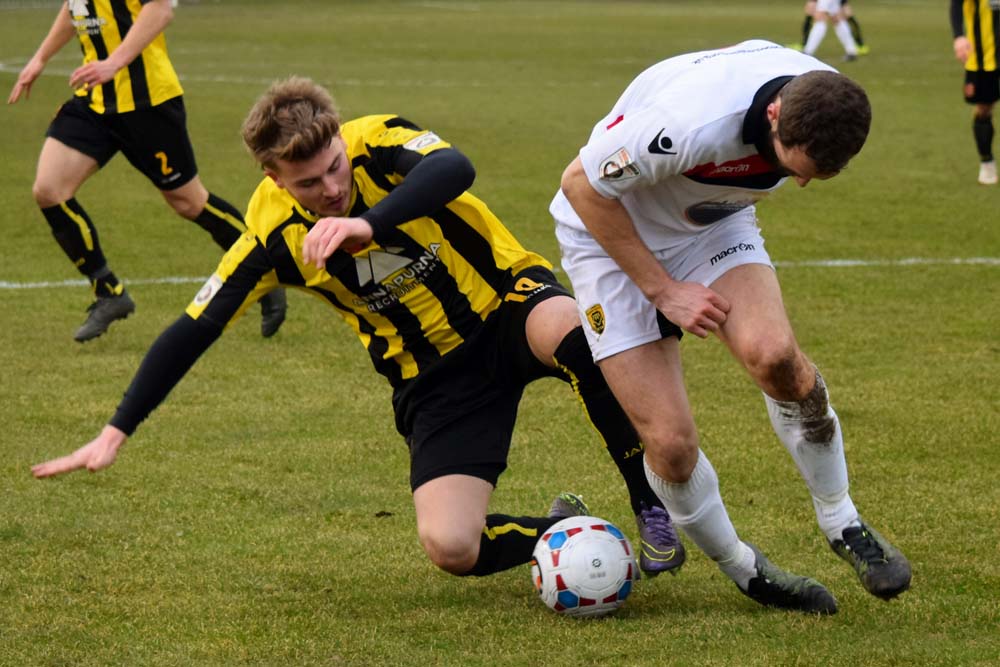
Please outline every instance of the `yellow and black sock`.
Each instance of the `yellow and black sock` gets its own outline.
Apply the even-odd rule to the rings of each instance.
[[[515,517],[498,514],[491,514],[486,517],[486,524],[481,537],[479,555],[474,567],[461,576],[485,576],[530,562],[535,545],[541,534],[560,519],[545,517]]]
[[[226,250],[239,238],[246,229],[243,216],[235,207],[225,200],[210,193],[205,207],[194,221],[198,225],[210,233],[214,241],[222,248]]]
[[[643,446],[636,431],[607,384],[605,378],[594,361],[582,327],[576,327],[562,340],[555,353],[554,360],[580,400],[591,423],[603,438],[608,452],[617,466],[627,487],[633,512],[638,514],[643,503],[648,507],[662,505],[646,479],[643,463]]]

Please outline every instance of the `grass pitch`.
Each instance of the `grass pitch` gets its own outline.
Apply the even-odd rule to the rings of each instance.
[[[418,546],[408,488],[406,449],[392,427],[388,390],[348,330],[321,304],[292,293],[290,317],[275,340],[262,340],[254,313],[221,339],[128,444],[113,469],[41,482],[31,479],[28,466],[86,443],[109,417],[149,344],[182,310],[219,257],[204,233],[173,215],[141,177],[118,157],[77,194],[100,230],[107,255],[139,304],[137,314],[87,346],[71,341],[89,297],[53,241],[29,194],[38,150],[50,115],[67,96],[66,79],[80,56],[71,44],[53,60],[28,101],[2,110],[0,329],[0,665],[693,665],[996,665],[1000,651],[999,437],[1000,189],[978,186],[970,113],[961,99],[962,70],[952,57],[946,6],[930,0],[862,1],[854,7],[873,53],[842,68],[868,88],[875,114],[870,143],[842,176],[801,190],[789,184],[760,206],[762,224],[801,343],[823,370],[845,430],[854,499],[870,521],[908,554],[914,569],[913,590],[888,605],[864,593],[851,570],[827,549],[816,526],[805,488],[770,430],[760,395],[716,341],[684,340],[686,371],[701,433],[737,528],[784,567],[816,576],[838,596],[841,612],[821,619],[762,609],[742,596],[694,546],[681,576],[643,581],[619,615],[594,622],[558,618],[536,600],[525,568],[482,579],[457,579],[434,570]],[[798,42],[802,3],[734,0],[672,2],[206,2],[181,5],[167,38],[181,76],[202,178],[211,190],[242,207],[261,176],[240,145],[237,127],[268,81],[295,73],[329,85],[347,116],[394,111],[438,132],[469,154],[479,171],[475,188],[526,245],[557,259],[547,207],[564,167],[626,84],[644,67],[667,56],[755,37]],[[530,387],[494,507],[510,513],[539,513],[561,489],[582,492],[596,512],[635,533],[622,484],[565,386],[548,380]],[[8,90],[53,20],[52,3],[1,2],[0,81]],[[819,55],[839,65],[840,46],[829,34]]]

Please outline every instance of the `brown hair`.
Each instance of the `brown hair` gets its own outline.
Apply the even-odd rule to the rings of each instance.
[[[829,71],[811,71],[793,78],[780,92],[781,107],[777,130],[778,138],[786,148],[801,147],[814,162],[819,174],[834,174],[843,169],[849,160],[861,150],[867,137],[871,123],[871,107],[865,91],[856,83],[844,75]]]
[[[277,160],[296,161],[307,160],[328,146],[340,130],[341,120],[332,97],[325,89],[308,78],[294,76],[276,82],[257,100],[242,125],[241,132],[245,144],[258,163],[265,167],[274,168]]]

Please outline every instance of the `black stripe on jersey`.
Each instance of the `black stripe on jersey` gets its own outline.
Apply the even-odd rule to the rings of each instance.
[[[423,286],[431,292],[438,301],[453,330],[464,339],[468,338],[482,326],[482,319],[474,310],[467,294],[462,291],[455,279],[442,261],[438,260],[434,269],[425,276]],[[401,230],[396,229],[389,242],[390,246],[403,246],[405,256],[416,258],[426,254],[430,251],[422,246]],[[425,361],[435,361],[439,356],[432,356]],[[423,360],[415,355],[419,366]],[[416,334],[423,338],[422,332],[417,330]],[[408,336],[404,336],[404,340],[409,340]]]
[[[394,167],[394,157],[401,150],[400,146],[387,147],[371,146],[366,146],[372,157],[370,160],[366,161],[363,165],[364,170],[377,186],[388,193],[392,191],[395,187],[387,178],[386,173],[390,171],[396,171]],[[405,174],[407,172],[397,172]]]
[[[101,85],[104,107],[106,112],[114,112],[117,108],[117,98],[114,77],[111,80]],[[95,34],[86,33],[93,47],[98,60],[108,59],[109,53],[102,34],[97,30]],[[94,2],[88,0],[88,10],[91,16],[98,16]]]
[[[428,367],[441,358],[440,353],[427,339],[424,335],[420,321],[417,316],[402,304],[398,303],[389,308],[382,310],[379,314],[389,320],[396,329],[403,340],[403,346],[413,357],[417,365],[420,374]],[[385,360],[379,360],[384,364]]]
[[[1000,43],[997,42],[1000,40],[1000,10],[994,9],[990,12],[991,16],[990,26],[991,25],[992,38],[994,45],[994,60],[997,69],[1000,69]]]
[[[440,359],[440,353],[426,338],[420,320],[408,307],[398,301],[376,311],[378,315],[388,320],[397,331],[405,349],[411,353],[420,371]],[[354,257],[338,251],[327,262],[327,271],[339,280],[349,290],[362,298],[384,288],[376,282],[360,285]],[[431,271],[423,278],[422,285],[443,302],[443,308],[456,304],[456,295],[461,295],[457,286],[443,264],[438,260]],[[402,233],[396,233],[393,245],[403,246],[400,255],[414,260],[427,255],[431,252]],[[389,377],[381,368],[387,362],[373,353],[373,358],[380,373]],[[353,313],[362,320],[364,315],[354,308],[346,308]],[[471,314],[471,308],[465,298],[466,311]],[[463,323],[463,330],[469,331],[469,323]],[[388,348],[384,346],[377,351],[381,354]],[[330,265],[336,259],[336,265]],[[464,332],[456,328],[459,334]]]
[[[136,57],[127,67],[128,72],[131,83],[132,97],[136,109],[149,107],[151,103],[149,90],[142,53],[140,52]],[[120,35],[123,42],[132,25],[132,17],[125,0],[112,0],[111,4]]]
[[[445,208],[429,216],[440,226],[444,237],[452,246],[479,274],[497,293],[501,293],[504,287],[507,274],[506,270],[497,266],[489,242],[472,228],[466,221],[449,209]]]
[[[977,69],[981,71],[985,70],[984,52],[982,38],[982,22],[983,18],[981,14],[979,2],[974,2],[973,30],[975,47],[975,56]]]
[[[412,122],[400,117],[395,117],[386,121],[384,124],[386,128],[402,127],[416,131],[420,131],[423,129]]]
[[[383,178],[382,174],[394,173],[406,175],[427,156],[417,152],[406,149],[401,145],[394,146],[367,146],[373,160],[364,166],[366,171],[383,189],[389,190],[394,186]]]
[[[740,177],[729,176],[711,177],[703,177],[695,175],[684,174],[684,176],[696,182],[708,185],[750,189],[759,189],[763,190],[770,189],[776,186],[779,181],[787,175],[779,172],[769,172]]]
[[[399,365],[392,360],[388,360],[384,358],[389,346],[386,339],[375,334],[375,327],[364,318],[358,315],[358,324],[361,334],[369,336],[368,353],[377,372],[387,378],[391,386],[396,387],[403,381],[402,371]],[[334,307],[343,312],[353,312],[351,308],[341,302],[333,292],[316,286],[314,291],[325,299]]]
[[[301,224],[301,221],[293,218],[275,228],[269,235],[265,241],[267,252],[271,259],[279,282],[288,285],[305,285],[305,280],[295,261],[293,254],[280,230],[291,224]]]
[[[356,197],[355,202],[347,216],[350,217],[360,217],[364,213],[368,211],[369,207],[360,194]]]

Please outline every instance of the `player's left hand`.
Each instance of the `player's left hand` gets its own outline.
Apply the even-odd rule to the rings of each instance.
[[[99,60],[88,63],[76,69],[70,76],[69,84],[74,90],[84,87],[92,88],[108,82],[112,80],[119,68],[114,64],[106,60]]]
[[[327,259],[339,248],[351,253],[358,252],[372,241],[373,231],[370,223],[361,218],[326,217],[317,221],[307,234],[303,244],[303,261],[307,264],[312,264],[319,268],[323,268]]]

